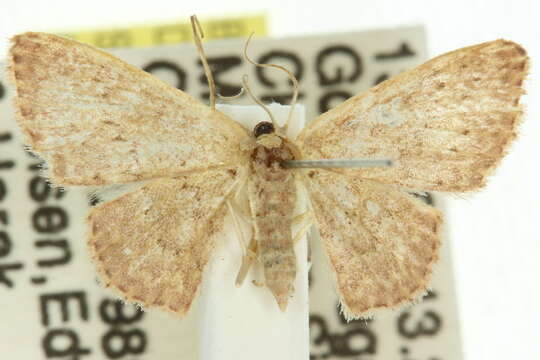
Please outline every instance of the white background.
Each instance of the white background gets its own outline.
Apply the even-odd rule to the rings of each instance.
[[[275,0],[263,2],[231,0],[219,1],[196,0],[191,2],[178,0],[124,1],[101,0],[75,1],[2,0],[0,11],[0,51],[5,52],[8,38],[15,33],[27,30],[48,30],[174,20],[196,13],[201,17],[264,11],[269,17],[271,34],[278,36],[359,30],[377,27],[390,27],[408,24],[425,24],[428,32],[428,46],[431,56],[463,46],[502,37],[519,42],[527,48],[532,59],[532,72],[529,78],[527,99],[528,113],[522,127],[520,137],[485,190],[478,194],[450,197],[448,222],[453,243],[458,299],[466,359],[540,359],[537,327],[540,322],[540,284],[538,280],[540,248],[536,226],[540,219],[540,197],[537,185],[540,172],[537,155],[540,145],[540,124],[537,120],[540,115],[540,76],[536,64],[540,58],[540,4],[536,1],[455,0],[447,1],[366,1],[362,0],[350,1],[279,1]]]

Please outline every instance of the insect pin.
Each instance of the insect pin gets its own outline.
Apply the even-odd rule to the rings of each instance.
[[[182,314],[188,311],[198,291],[227,212],[240,213],[234,201],[237,192],[248,192],[248,213],[253,231],[238,277],[239,284],[253,263],[261,263],[265,283],[283,310],[292,294],[296,269],[293,245],[298,234],[292,234],[293,211],[300,187],[309,195],[309,212],[299,216],[307,228],[312,221],[319,232],[345,315],[349,318],[361,317],[378,308],[393,308],[417,298],[425,292],[440,248],[442,213],[412,197],[407,191],[469,192],[482,188],[514,139],[523,111],[520,101],[529,60],[524,49],[512,41],[498,40],[463,48],[435,58],[351,98],[310,122],[295,139],[286,137],[284,129],[264,118],[251,132],[215,109],[215,91],[208,64],[204,63],[211,89],[210,108],[187,94],[94,47],[54,35],[30,32],[13,37],[9,57],[9,72],[15,91],[16,119],[30,149],[47,162],[47,175],[53,184],[61,186],[102,186],[133,183],[131,191],[93,208],[88,215],[88,243],[103,282],[120,292],[124,299]],[[362,159],[375,166],[349,167]],[[194,34],[202,33],[193,19]]]

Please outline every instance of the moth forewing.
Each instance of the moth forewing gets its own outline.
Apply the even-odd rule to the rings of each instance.
[[[391,158],[395,165],[387,168],[349,169],[344,173],[371,179],[388,184],[396,184],[413,190],[459,192],[473,191],[481,188],[507,151],[516,134],[523,110],[519,100],[524,93],[523,83],[528,71],[529,60],[525,51],[520,45],[506,40],[497,40],[453,51],[437,57],[415,68],[398,75],[322,114],[301,132],[298,144],[302,152],[308,159],[330,158]]]
[[[242,127],[220,112],[212,110],[194,98],[139,69],[94,47],[52,34],[26,33],[14,37],[8,58],[9,62],[8,73],[15,89],[15,116],[28,146],[47,162],[49,177],[54,184],[62,186],[74,185],[95,186],[124,183],[177,175],[189,171],[199,171],[225,164],[237,164],[242,158],[237,144],[248,135]]]

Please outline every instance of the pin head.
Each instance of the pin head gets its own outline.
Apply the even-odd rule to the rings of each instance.
[[[275,130],[274,125],[270,122],[262,121],[264,122],[259,122],[255,127],[253,131],[255,138],[257,138],[262,135],[265,134],[270,134],[275,132]]]

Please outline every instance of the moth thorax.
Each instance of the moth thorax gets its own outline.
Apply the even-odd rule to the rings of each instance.
[[[258,137],[256,140],[257,145],[262,146],[269,149],[277,149],[282,147],[283,145],[283,140],[280,136],[275,133],[270,133],[272,134],[264,134]]]
[[[292,149],[289,149],[288,142],[276,134],[261,135],[257,140],[257,145],[254,150],[251,157],[254,162],[269,168],[282,168],[283,161],[295,159]]]

